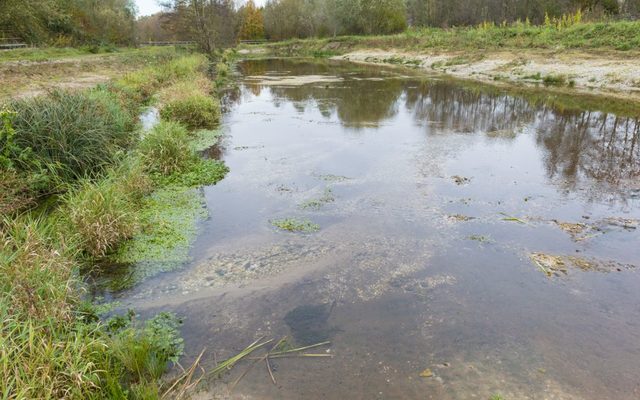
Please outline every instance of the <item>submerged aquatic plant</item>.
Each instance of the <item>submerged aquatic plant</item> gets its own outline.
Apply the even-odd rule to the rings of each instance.
[[[112,290],[121,290],[136,284],[145,279],[158,273],[173,270],[180,267],[189,260],[189,247],[196,234],[196,225],[199,220],[206,217],[207,212],[204,206],[202,196],[194,189],[173,186],[157,190],[144,200],[138,213],[141,230],[121,246],[111,258],[115,263],[135,264],[131,271],[124,271],[127,279],[112,279],[109,284]]]
[[[331,188],[325,188],[323,195],[319,198],[308,200],[300,204],[300,208],[305,209],[318,210],[327,204],[335,201],[335,197],[333,196],[333,192]]]
[[[270,221],[272,225],[282,230],[291,232],[295,232],[310,233],[319,231],[320,227],[319,225],[314,223],[307,219],[285,218],[287,219],[282,219],[274,220]]]

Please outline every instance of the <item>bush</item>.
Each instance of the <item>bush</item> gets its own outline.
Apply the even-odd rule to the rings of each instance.
[[[135,119],[131,113],[123,109],[115,96],[104,90],[80,92],[56,91],[47,96],[11,102],[9,107],[16,112],[12,122],[15,133],[14,142],[15,148],[10,156],[18,169],[34,172],[45,170],[47,174],[56,176],[67,182],[102,171],[113,162],[116,154],[125,149],[135,140],[131,133],[134,127]]]
[[[36,204],[36,197],[33,189],[39,185],[36,181],[36,177],[28,174],[20,173],[10,169],[4,169],[0,168],[0,215],[7,215],[15,213],[28,208]]]
[[[148,172],[152,174],[169,175],[186,170],[194,162],[195,154],[191,149],[188,142],[188,131],[181,124],[174,122],[161,122],[148,133],[142,141],[138,149],[142,163]]]
[[[110,171],[109,176],[117,185],[119,190],[128,200],[136,205],[140,204],[145,196],[151,193],[154,189],[152,180],[147,173],[146,167],[142,164],[142,160],[136,157],[127,157],[122,164]]]
[[[173,185],[191,187],[217,183],[228,172],[228,168],[221,161],[202,159],[194,149],[187,130],[179,123],[163,121],[151,130],[140,144],[138,151],[142,164],[160,185]]]

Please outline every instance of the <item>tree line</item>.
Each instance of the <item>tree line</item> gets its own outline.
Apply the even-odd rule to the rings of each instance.
[[[223,45],[235,39],[264,39],[279,40],[294,38],[319,37],[360,34],[388,34],[402,31],[409,27],[444,27],[477,25],[485,22],[499,24],[519,21],[542,25],[546,20],[580,12],[588,18],[599,20],[605,18],[636,18],[640,16],[640,0],[268,0],[264,6],[259,8],[250,0],[238,8],[229,0],[172,0],[165,3],[166,12],[156,21],[160,26],[171,27],[170,31],[194,38],[205,36],[214,38],[213,42]],[[211,48],[211,42],[204,47]]]
[[[0,35],[13,35],[33,44],[71,45],[88,43],[125,45],[140,41],[195,40],[206,52],[235,44],[239,40],[269,39],[274,40],[297,38],[360,34],[386,34],[399,32],[409,27],[444,27],[477,25],[486,22],[498,24],[519,21],[540,24],[549,18],[556,18],[579,11],[591,18],[636,18],[640,16],[640,0],[268,0],[263,7],[257,7],[253,0],[249,0],[238,6],[234,0],[162,0],[164,12],[137,20],[134,0],[1,0],[0,5]]]

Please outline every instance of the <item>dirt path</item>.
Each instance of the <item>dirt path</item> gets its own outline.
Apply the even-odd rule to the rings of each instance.
[[[587,93],[605,94],[615,97],[640,101],[640,57],[636,54],[624,54],[590,53],[571,51],[513,50],[505,51],[441,52],[435,51],[427,53],[408,52],[400,50],[378,50],[372,49],[355,51],[332,58],[370,64],[401,65],[408,66],[453,76],[498,84],[505,83],[521,85],[546,85],[550,87]]]

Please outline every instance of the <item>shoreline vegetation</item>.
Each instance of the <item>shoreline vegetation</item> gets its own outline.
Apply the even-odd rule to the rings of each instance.
[[[125,74],[120,78],[87,90],[55,90],[45,95],[7,101],[0,110],[0,172],[1,176],[0,207],[3,216],[0,225],[0,321],[2,364],[0,368],[0,392],[3,398],[111,398],[158,399],[170,386],[161,380],[162,375],[182,354],[182,340],[179,335],[180,320],[174,315],[164,312],[144,322],[138,321],[134,312],[103,318],[111,307],[90,303],[82,272],[105,260],[123,258],[130,262],[152,260],[159,249],[188,248],[190,238],[184,231],[193,230],[202,209],[200,202],[185,204],[186,212],[196,213],[185,226],[181,218],[158,220],[158,209],[170,207],[179,198],[193,198],[192,191],[200,186],[214,184],[224,177],[228,168],[220,161],[201,158],[198,148],[213,146],[219,137],[220,105],[216,89],[207,74],[210,62],[204,55],[164,48],[145,68]],[[161,122],[143,133],[137,121],[140,109],[151,104],[159,108]],[[230,50],[220,57],[221,69],[230,68],[234,53]],[[219,87],[226,82],[219,75],[215,84]]]

